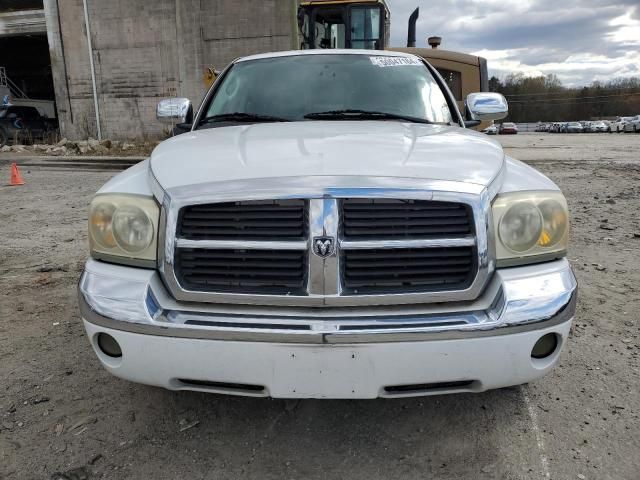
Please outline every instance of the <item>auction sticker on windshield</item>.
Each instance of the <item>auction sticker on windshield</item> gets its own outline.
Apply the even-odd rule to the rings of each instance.
[[[416,58],[408,57],[402,57],[380,56],[374,56],[370,57],[372,64],[382,67],[404,66],[409,65],[420,65],[422,64],[420,60]]]

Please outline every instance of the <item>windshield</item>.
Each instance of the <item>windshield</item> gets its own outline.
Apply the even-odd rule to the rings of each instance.
[[[453,121],[453,115],[448,106],[445,95],[425,65],[418,58],[355,54],[323,54],[278,57],[238,62],[229,70],[216,90],[215,95],[206,108],[201,120],[227,114],[249,114],[295,121],[305,120],[305,116],[319,113],[348,114],[350,119],[358,119],[358,114],[375,112],[399,116],[426,122],[448,123]]]

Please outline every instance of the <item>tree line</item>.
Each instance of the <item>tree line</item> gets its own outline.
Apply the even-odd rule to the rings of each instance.
[[[509,115],[506,121],[519,122],[533,122],[572,121],[614,118],[618,116],[632,116],[640,114],[640,77],[614,79],[605,83],[597,81],[588,86],[576,88],[564,87],[556,75],[528,77],[521,73],[511,73],[503,81],[494,76],[489,79],[489,91],[502,93],[507,99],[509,104]]]

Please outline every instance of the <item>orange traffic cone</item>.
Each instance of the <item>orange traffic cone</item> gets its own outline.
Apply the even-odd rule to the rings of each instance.
[[[21,175],[16,163],[15,162],[11,164],[11,168],[10,185],[13,186],[24,185],[24,181]]]

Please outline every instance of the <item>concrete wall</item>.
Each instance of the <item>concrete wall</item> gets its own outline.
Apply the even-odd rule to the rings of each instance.
[[[161,136],[164,127],[155,120],[155,107],[159,99],[171,96],[187,96],[197,107],[204,93],[204,71],[209,65],[221,69],[236,57],[259,52],[290,49],[293,45],[295,0],[111,0],[87,0],[96,76],[100,122],[104,138],[122,139]],[[44,5],[58,111],[62,136],[74,139],[97,135],[89,57],[82,0],[45,0]]]

